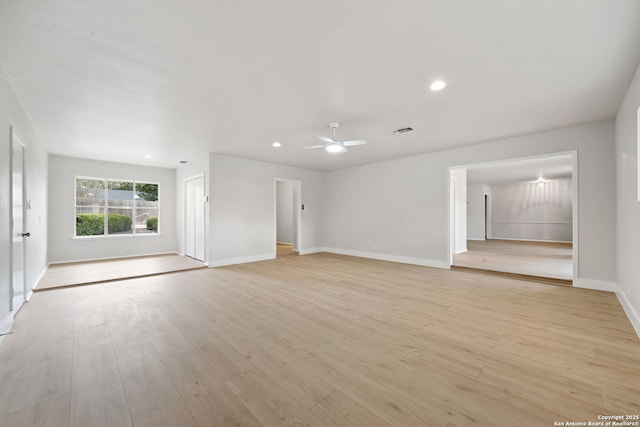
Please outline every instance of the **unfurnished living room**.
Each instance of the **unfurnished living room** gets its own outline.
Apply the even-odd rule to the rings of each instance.
[[[0,14],[0,426],[417,426],[640,426],[640,2],[635,0],[485,1],[410,1],[234,2],[2,0]]]

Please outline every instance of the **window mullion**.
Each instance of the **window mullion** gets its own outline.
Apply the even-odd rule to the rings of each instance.
[[[103,209],[104,215],[104,235],[108,237],[108,213],[109,197],[109,193],[108,180],[104,178],[105,198]]]
[[[136,187],[137,183],[133,180],[132,207],[132,234],[136,236],[137,228],[137,218],[136,197]]]

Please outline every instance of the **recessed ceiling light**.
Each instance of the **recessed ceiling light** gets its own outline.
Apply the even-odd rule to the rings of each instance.
[[[434,80],[430,86],[430,90],[434,91],[438,91],[443,89],[446,85],[446,84],[444,81],[440,80]]]
[[[153,158],[149,155],[144,155],[143,157],[146,159],[150,159]]]
[[[273,142],[272,146],[277,148],[281,147],[281,143],[276,141],[277,142]]]

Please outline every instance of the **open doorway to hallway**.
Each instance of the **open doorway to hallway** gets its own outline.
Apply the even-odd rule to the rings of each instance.
[[[575,169],[575,153],[565,153],[466,166],[466,251],[452,254],[452,268],[469,268],[503,273],[545,278],[552,282],[570,285],[576,274],[577,246],[574,241],[577,228],[577,187],[573,178]]]
[[[288,255],[297,255],[300,247],[301,231],[301,211],[300,207],[301,193],[301,181],[276,178],[275,183],[275,233],[276,257]]]

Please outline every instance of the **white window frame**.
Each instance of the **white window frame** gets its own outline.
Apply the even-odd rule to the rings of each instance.
[[[159,236],[161,231],[160,228],[161,224],[160,217],[160,183],[151,181],[113,178],[97,177],[81,175],[74,176],[74,196],[73,235],[75,239],[116,238],[121,238],[141,236],[149,237],[152,236]],[[156,233],[136,233],[135,221],[137,216],[137,211],[136,200],[133,198],[132,211],[132,223],[133,225],[131,234],[109,234],[108,229],[109,190],[108,185],[109,181],[118,182],[129,182],[133,184],[133,189],[134,196],[136,191],[136,184],[148,184],[157,185],[158,189],[157,212],[158,222]],[[103,181],[105,190],[104,206],[102,206],[104,221],[104,234],[96,235],[77,236],[77,229],[77,183],[78,179],[84,179],[98,181]]]

